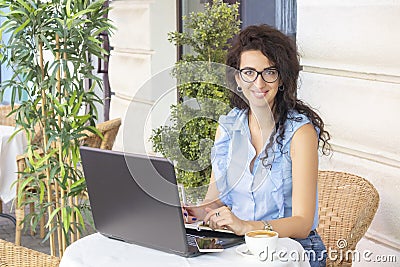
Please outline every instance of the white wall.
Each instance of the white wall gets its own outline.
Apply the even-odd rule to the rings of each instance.
[[[400,0],[327,0],[323,1],[311,0],[298,0],[298,22],[297,39],[302,56],[301,62],[304,67],[301,75],[302,83],[299,95],[320,112],[332,136],[332,141],[335,151],[332,158],[323,158],[319,169],[330,169],[350,172],[367,178],[377,189],[380,195],[380,204],[373,222],[366,235],[369,240],[373,241],[379,251],[395,251],[400,261],[400,228],[398,223],[400,219],[400,70],[400,38],[398,27],[400,23]]]
[[[145,126],[154,105],[158,100],[160,94],[169,89],[173,90],[170,79],[167,83],[169,87],[160,87],[159,78],[156,83],[152,77],[159,76],[174,64],[176,57],[176,48],[167,41],[167,33],[176,30],[176,11],[175,0],[157,0],[153,1],[145,0],[117,0],[111,2],[111,9],[109,16],[117,28],[115,33],[110,40],[111,46],[115,49],[111,51],[109,71],[111,89],[116,94],[112,97],[110,111],[110,118],[122,117],[122,125],[120,129],[113,149],[117,150],[144,153],[146,149],[151,149],[151,145],[147,140],[154,126],[151,122]],[[176,91],[169,94],[164,108],[169,108],[170,103],[174,102],[176,98]],[[153,87],[158,91],[153,93]]]

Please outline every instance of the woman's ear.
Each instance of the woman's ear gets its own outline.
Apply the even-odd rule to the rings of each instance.
[[[236,71],[235,74],[235,80],[237,84],[237,86],[239,86],[240,88],[241,84],[241,80],[240,75],[238,71]]]

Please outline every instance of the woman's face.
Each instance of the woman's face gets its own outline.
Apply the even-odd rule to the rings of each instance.
[[[267,104],[272,108],[276,94],[277,94],[280,81],[276,70],[270,67],[274,67],[267,57],[263,55],[261,51],[257,50],[250,50],[242,52],[240,60],[240,70],[244,70],[241,74],[237,73],[235,77],[238,85],[242,88],[244,96],[247,98],[250,108],[261,107]],[[247,81],[254,79],[257,74],[254,70],[258,72],[264,72],[263,75],[268,82],[273,81],[272,83],[266,82],[259,74],[254,82],[249,82]],[[274,81],[274,77],[278,78]]]

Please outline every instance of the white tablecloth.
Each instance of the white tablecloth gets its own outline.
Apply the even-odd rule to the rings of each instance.
[[[191,258],[187,258],[136,245],[110,239],[98,233],[85,237],[71,244],[66,250],[61,260],[60,267],[105,267],[116,266],[120,267],[143,266],[169,266],[173,267],[184,266],[200,266],[209,267],[216,266],[220,267],[233,266],[301,266],[309,266],[308,260],[304,261],[294,261],[295,257],[289,256],[289,252],[286,258],[282,256],[282,260],[270,261],[259,261],[256,257],[239,255],[236,251],[236,247],[226,249],[222,252],[210,253]],[[279,238],[279,244],[283,245],[287,251],[295,251],[301,253],[305,252],[302,247],[298,242],[288,238]]]
[[[16,192],[15,185],[11,189],[12,184],[16,181],[17,177],[17,168],[16,157],[24,153],[27,143],[26,137],[23,132],[19,132],[14,138],[9,141],[9,139],[15,131],[15,127],[0,125],[0,197],[2,201],[6,203],[15,198]]]

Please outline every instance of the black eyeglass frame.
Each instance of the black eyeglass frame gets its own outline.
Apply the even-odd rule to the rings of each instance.
[[[259,75],[261,75],[262,79],[267,83],[273,83],[277,81],[280,75],[279,70],[274,66],[270,66],[272,67],[265,68],[264,70],[260,71],[258,71],[252,68],[246,67],[238,70],[241,78],[244,82],[251,83],[257,80]],[[275,80],[273,81],[266,81],[263,76],[262,73],[266,71],[267,70],[273,70],[277,71],[278,74]],[[253,81],[247,81],[247,80],[243,78],[242,73],[243,70],[248,70],[255,71],[257,74]]]

